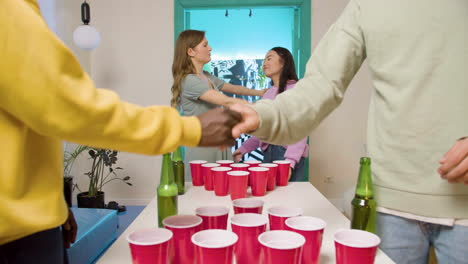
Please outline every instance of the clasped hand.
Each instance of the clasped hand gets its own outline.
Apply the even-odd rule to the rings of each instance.
[[[259,127],[259,118],[255,110],[247,105],[240,104],[236,104],[228,108],[218,108],[210,110],[197,116],[200,121],[202,129],[202,135],[198,146],[205,147],[220,147],[222,148],[234,145],[235,141],[242,133],[248,133],[253,131]]]

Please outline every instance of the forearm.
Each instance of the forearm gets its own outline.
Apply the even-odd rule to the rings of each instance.
[[[127,103],[122,103],[116,93],[108,90],[96,89],[93,82],[83,70],[73,55],[47,27],[41,17],[23,1],[5,0],[0,9],[0,36],[4,39],[0,43],[0,107],[30,128],[40,134],[87,145],[148,154],[157,154],[167,152],[176,148],[178,144],[197,145],[200,139],[201,130],[200,123],[196,118],[181,118],[175,109],[168,107],[153,107],[146,109]]]
[[[212,104],[228,107],[234,104],[244,104],[248,103],[247,101],[240,99],[227,96],[220,92],[212,90],[208,90],[198,98],[201,100]]]
[[[221,91],[225,92],[239,95],[256,96],[262,96],[262,92],[260,90],[250,89],[239,85],[235,85],[227,83],[225,83],[222,88]]]
[[[240,148],[239,148],[242,154],[248,153],[256,149],[260,146],[260,141],[255,137],[251,137],[246,141],[244,142]]]
[[[234,104],[248,104],[248,102],[247,101],[242,99],[229,97],[223,105],[224,106],[228,107]]]

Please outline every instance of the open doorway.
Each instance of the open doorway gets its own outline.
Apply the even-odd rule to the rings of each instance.
[[[311,0],[228,0],[218,1],[196,0],[174,0],[174,40],[183,31],[187,29],[196,29],[206,31],[210,42],[212,44],[214,53],[219,52],[222,56],[226,55],[231,56],[249,56],[261,54],[262,58],[269,49],[275,46],[283,46],[291,51],[295,61],[299,78],[303,76],[306,63],[310,57],[311,47]],[[217,46],[218,42],[222,45]]]
[[[296,70],[300,79],[303,75],[306,63],[310,55],[311,46],[310,29],[311,25],[310,14],[310,0],[231,0],[217,1],[195,0],[175,0],[175,36],[175,40],[182,30],[193,29],[204,31],[212,49],[212,61],[205,65],[204,70],[227,82],[258,90],[268,88],[271,82],[263,73],[261,68],[265,54],[273,47],[279,46],[289,49],[293,55],[296,65]],[[254,159],[263,160],[263,155],[260,149],[243,156],[244,160]],[[237,142],[232,151],[237,148],[248,139],[249,135],[243,135]],[[242,97],[247,101],[253,102],[260,98]],[[305,174],[308,175],[308,160]]]

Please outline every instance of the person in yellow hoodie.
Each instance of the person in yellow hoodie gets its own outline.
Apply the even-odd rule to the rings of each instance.
[[[0,5],[0,142],[1,149],[0,156],[0,263],[67,263],[60,226],[65,223],[69,212],[63,197],[62,158],[62,140],[98,147],[151,155],[155,155],[173,151],[180,145],[193,146],[224,146],[234,142],[230,132],[233,125],[241,119],[238,114],[226,109],[215,109],[198,116],[181,117],[174,108],[163,106],[142,107],[121,101],[116,93],[109,90],[97,89],[90,78],[83,70],[71,52],[48,28],[40,14],[38,5],[35,0],[1,0]],[[71,216],[63,231],[74,231],[70,226],[74,222]],[[75,234],[69,232],[65,237],[72,241]]]

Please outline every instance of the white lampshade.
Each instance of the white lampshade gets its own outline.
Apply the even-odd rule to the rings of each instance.
[[[99,44],[100,42],[100,35],[98,31],[93,27],[88,25],[81,25],[74,31],[73,36],[74,43],[80,48],[86,50],[92,50],[96,48]]]

